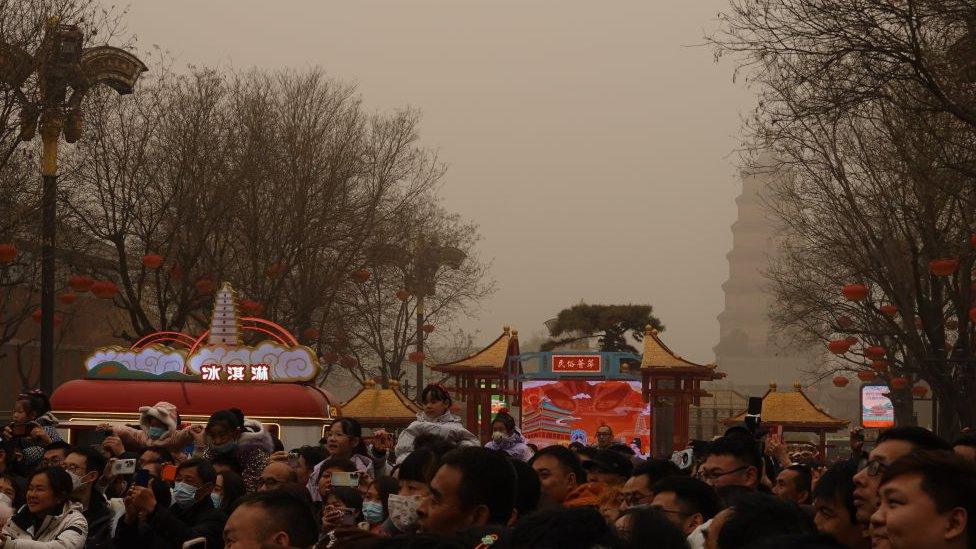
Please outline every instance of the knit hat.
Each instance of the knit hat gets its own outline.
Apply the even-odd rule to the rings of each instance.
[[[151,407],[147,406],[140,407],[140,424],[144,431],[148,431],[150,418],[155,418],[164,424],[169,432],[175,432],[178,428],[178,415],[176,407],[172,404],[164,401],[161,401]]]

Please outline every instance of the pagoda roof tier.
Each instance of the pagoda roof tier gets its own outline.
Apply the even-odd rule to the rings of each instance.
[[[649,370],[669,370],[678,373],[702,373],[709,379],[719,379],[725,377],[724,373],[718,372],[716,364],[698,364],[687,360],[676,354],[661,341],[657,330],[647,325],[644,335],[644,346],[641,366],[641,370],[645,372]]]
[[[775,383],[771,383],[769,389],[763,398],[761,413],[761,420],[763,424],[783,425],[784,430],[801,431],[837,431],[847,426],[851,422],[834,417],[822,410],[805,395],[799,382],[794,384],[794,390],[789,392],[778,392]],[[744,411],[734,416],[723,420],[723,424],[730,425],[745,421],[746,412]]]
[[[378,422],[382,424],[407,424],[415,420],[420,408],[404,395],[395,381],[390,382],[390,388],[382,388],[372,381],[367,381],[361,390],[348,401],[340,406],[340,415],[346,417],[353,417],[365,424]]]
[[[518,331],[505,326],[502,334],[485,348],[465,358],[450,362],[434,365],[431,370],[453,374],[475,373],[488,374],[500,374],[506,371],[506,366],[511,358],[519,354]]]

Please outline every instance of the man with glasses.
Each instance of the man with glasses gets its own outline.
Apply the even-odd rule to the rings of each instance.
[[[665,514],[670,521],[681,529],[685,536],[689,536],[698,528],[713,518],[720,510],[721,504],[714,490],[701,480],[679,476],[670,476],[659,481],[652,485],[653,495],[651,505]]]
[[[63,467],[64,461],[71,448],[70,444],[63,441],[56,441],[45,446],[43,456],[40,462],[38,462],[38,469],[46,467]]]
[[[605,424],[601,424],[596,431],[596,442],[595,447],[602,450],[609,450],[612,446],[614,442],[613,433],[611,427]]]
[[[858,522],[864,525],[868,524],[871,516],[877,509],[879,502],[878,490],[881,482],[881,477],[889,465],[899,458],[908,454],[917,449],[930,450],[951,450],[949,443],[925,428],[914,426],[903,426],[889,429],[879,434],[876,447],[869,452],[867,463],[854,475],[854,503]]]
[[[89,524],[85,548],[91,549],[112,547],[114,514],[103,495],[94,487],[106,468],[107,460],[101,453],[90,447],[81,446],[72,449],[64,459],[63,466],[66,472],[71,476],[74,487],[71,498],[82,505],[83,515]]]
[[[277,461],[272,461],[262,472],[258,482],[258,491],[264,491],[275,490],[288,483],[297,483],[297,473],[287,462]]]
[[[674,463],[669,460],[661,459],[651,459],[637,466],[631,476],[621,488],[621,511],[634,506],[649,504],[654,496],[651,486],[656,482],[666,477],[680,474],[680,471]]]
[[[718,438],[710,443],[706,459],[699,469],[698,477],[706,483],[716,488],[727,486],[741,486],[755,490],[759,484],[761,471],[761,459],[756,442],[749,436],[737,434],[732,434]]]

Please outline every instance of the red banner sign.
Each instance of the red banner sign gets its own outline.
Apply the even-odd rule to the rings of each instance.
[[[552,360],[551,369],[553,373],[598,373],[602,372],[601,355],[552,355]]]

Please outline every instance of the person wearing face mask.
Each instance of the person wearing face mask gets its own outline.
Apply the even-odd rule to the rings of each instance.
[[[495,416],[492,425],[492,440],[486,443],[485,447],[492,450],[500,450],[505,452],[512,457],[521,461],[526,462],[530,460],[533,454],[532,450],[527,446],[523,437],[516,427],[514,418],[504,409]]]
[[[0,546],[4,549],[84,549],[88,527],[81,510],[81,504],[71,501],[70,497],[73,490],[72,479],[65,470],[57,467],[47,467],[37,471],[30,477],[27,492],[27,505],[23,507],[6,523],[0,536]]]
[[[414,442],[417,437],[423,435],[434,435],[442,438],[453,444],[460,446],[480,446],[480,441],[474,434],[464,428],[460,417],[450,412],[452,400],[447,390],[439,384],[432,384],[426,386],[421,393],[422,411],[418,413],[417,420],[413,421],[399,436],[395,449],[397,463],[401,463],[414,449]]]
[[[190,427],[180,428],[180,420],[177,408],[169,402],[161,401],[152,406],[144,406],[139,409],[140,417],[140,429],[122,425],[103,424],[98,427],[103,430],[109,431],[120,439],[125,448],[131,449],[138,448],[163,448],[172,453],[177,453],[193,442],[193,434]]]
[[[125,500],[125,515],[118,525],[115,537],[115,546],[148,549],[179,547],[185,542],[200,537],[204,537],[208,548],[222,548],[222,532],[227,516],[215,507],[211,494],[216,482],[216,473],[210,463],[198,458],[193,458],[180,464],[177,469],[174,488],[172,492],[173,504],[168,507],[157,504],[155,485],[162,482],[152,479],[153,487],[134,486]]]
[[[211,415],[205,428],[198,425],[191,428],[196,441],[196,450],[194,455],[210,461],[217,457],[233,456],[240,465],[241,473],[249,493],[258,490],[261,474],[268,465],[270,456],[274,450],[272,437],[259,421],[253,420],[246,420],[241,410],[234,408],[218,411]]]
[[[398,493],[399,488],[399,484],[396,478],[386,476],[378,478],[370,484],[366,492],[362,509],[364,519],[369,523],[371,531],[377,533],[381,532],[380,528],[389,515],[388,506],[388,501],[390,496]]]
[[[94,488],[106,467],[107,459],[91,447],[74,447],[65,458],[63,468],[71,476],[73,488],[72,500],[82,505],[82,513],[88,523],[88,531],[85,549],[103,549],[112,547],[114,513],[101,493]]]

